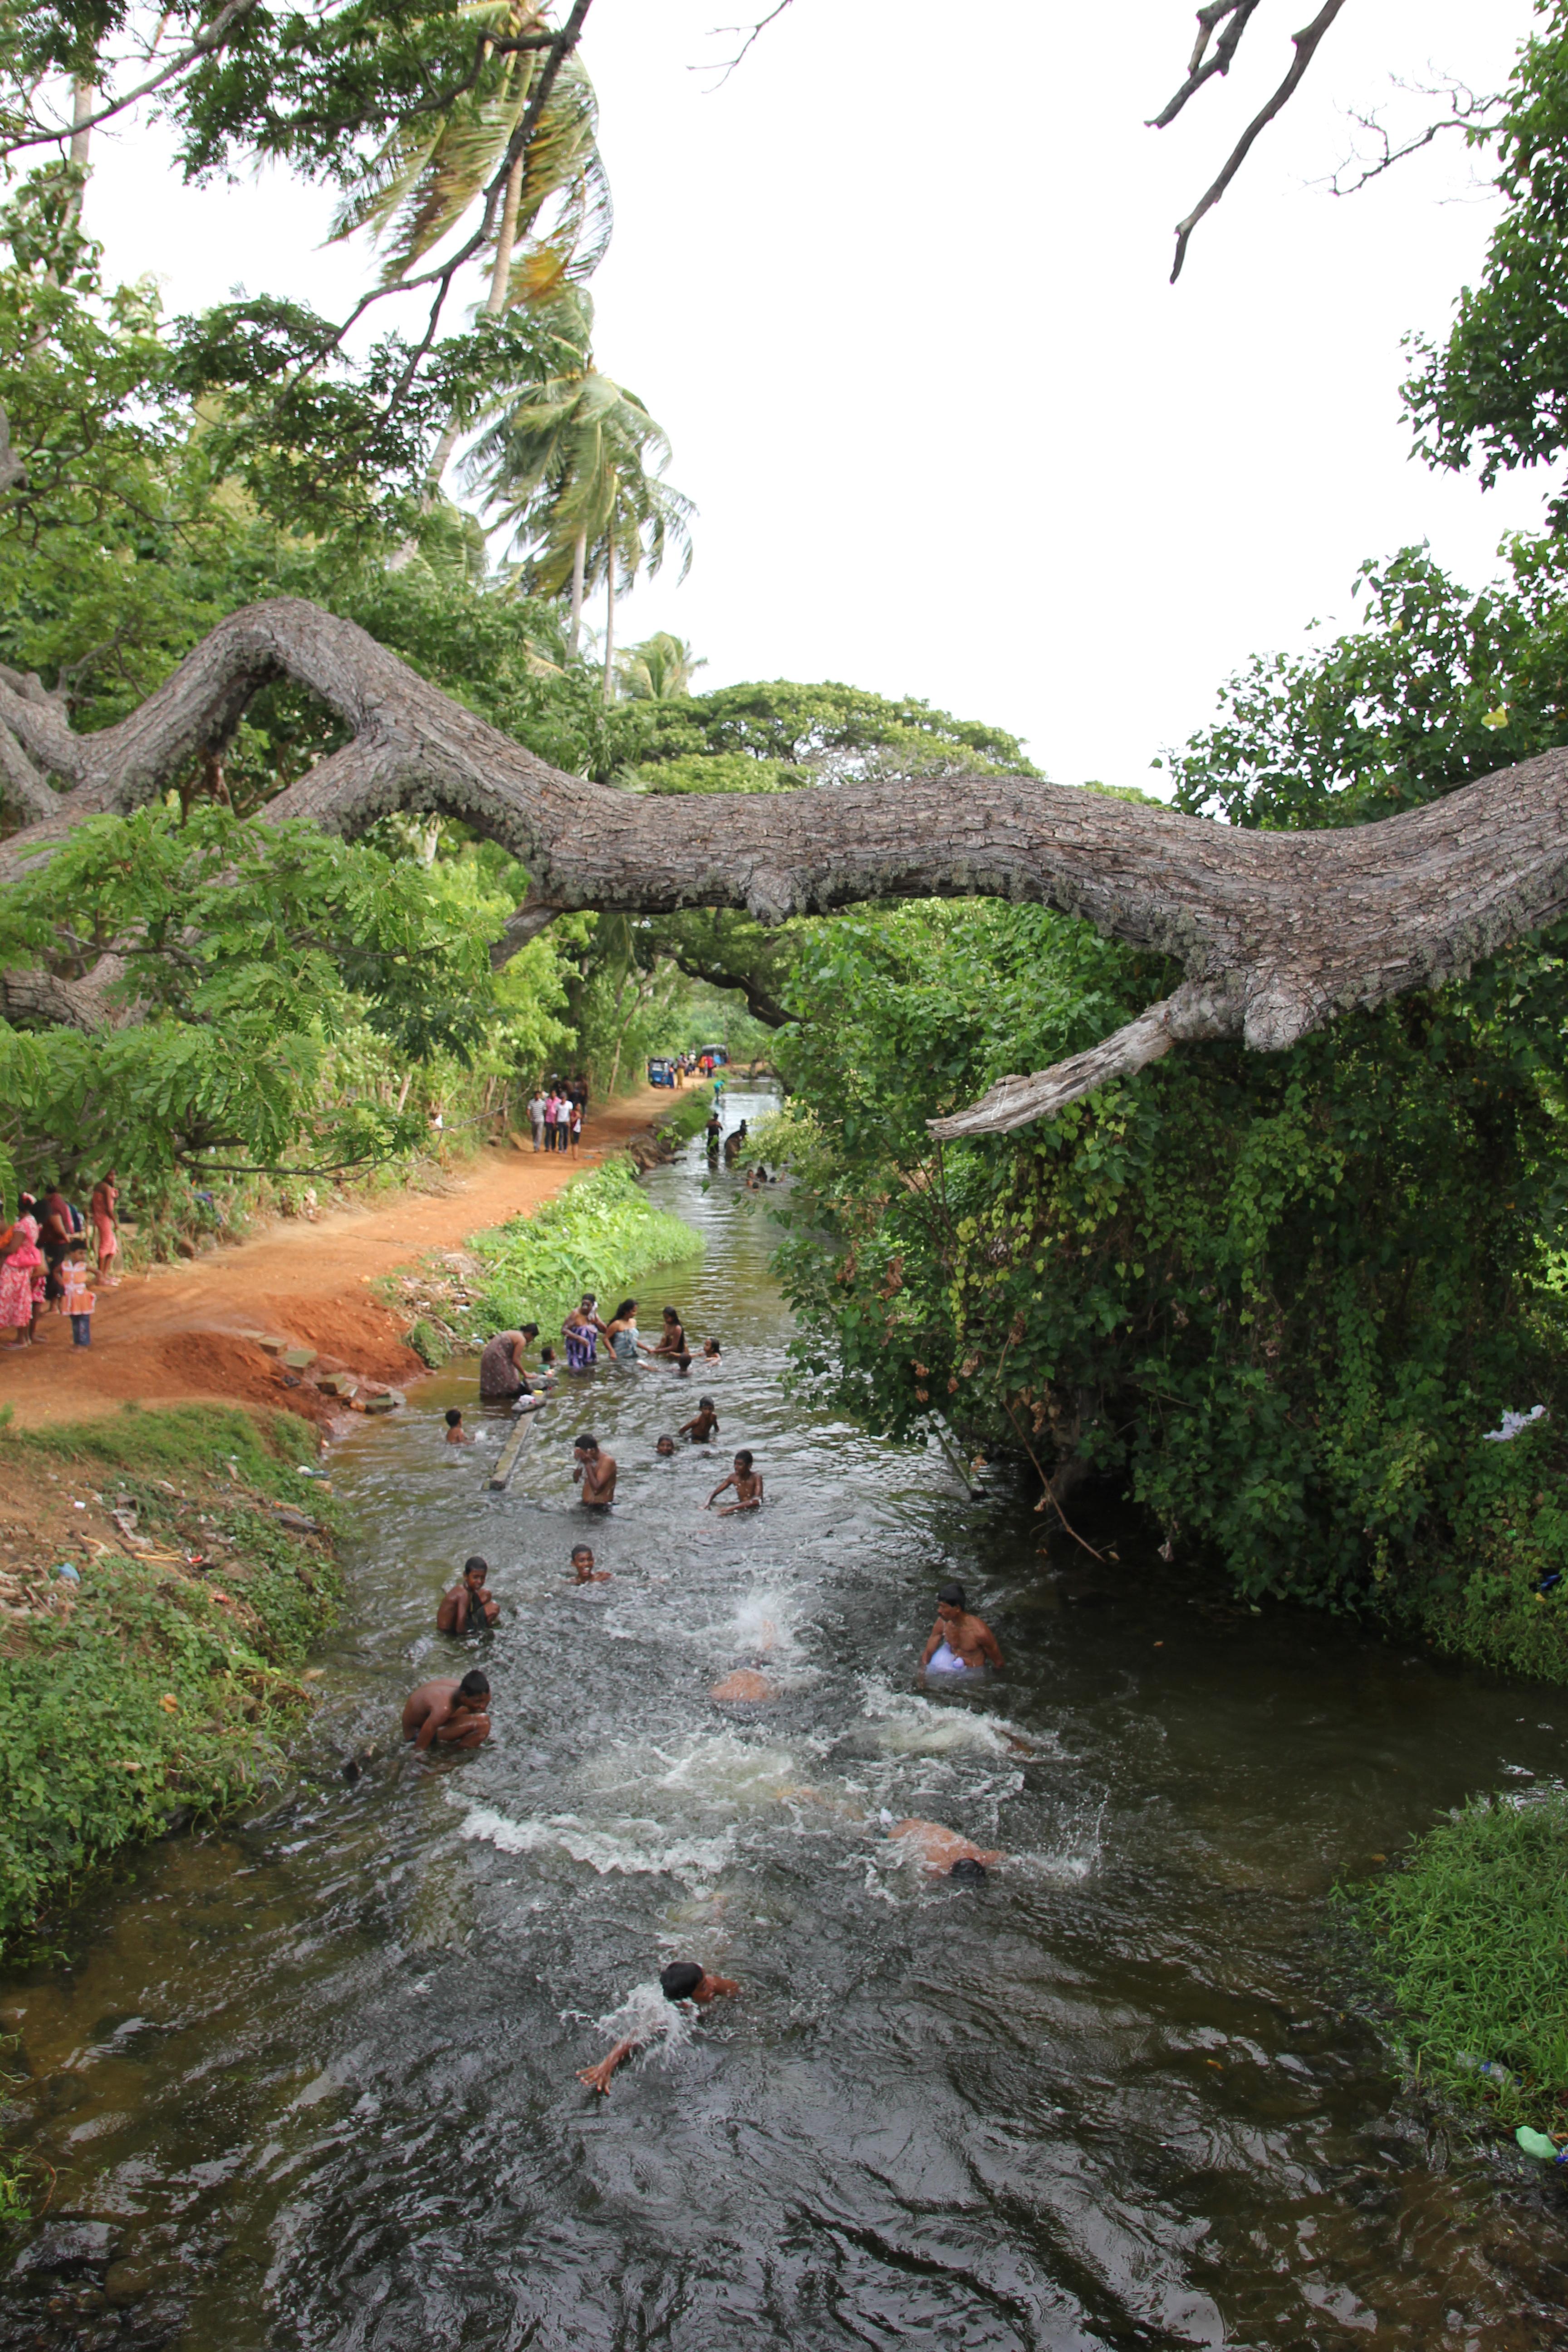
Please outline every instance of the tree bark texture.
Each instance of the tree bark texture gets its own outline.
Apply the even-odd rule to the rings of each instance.
[[[558,913],[574,908],[653,913],[739,906],[764,923],[876,898],[984,895],[1045,904],[1183,963],[1185,983],[1095,1049],[1034,1076],[1004,1078],[979,1106],[931,1125],[942,1137],[1020,1127],[1194,1039],[1239,1038],[1257,1051],[1282,1050],[1342,1012],[1442,981],[1560,915],[1568,898],[1568,749],[1552,751],[1382,823],[1318,833],[1249,832],[1035,779],[986,776],[897,779],[754,795],[638,795],[554,770],[422,679],[353,625],[300,600],[279,599],[243,609],[220,624],[134,714],[99,733],[78,737],[37,682],[0,675],[0,724],[10,735],[0,790],[34,820],[0,846],[0,879],[24,872],[89,814],[134,809],[230,737],[251,695],[287,677],[318,695],[353,738],[267,806],[268,822],[303,817],[350,836],[395,808],[442,812],[500,843],[529,868],[531,888],[497,953],[512,952]]]

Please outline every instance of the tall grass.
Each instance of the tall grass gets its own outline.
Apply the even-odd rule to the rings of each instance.
[[[1554,1790],[1518,1799],[1477,1798],[1415,1842],[1402,1865],[1373,1885],[1342,1896],[1368,1944],[1372,1973],[1394,2010],[1401,2048],[1415,2076],[1464,2105],[1490,2108],[1500,2122],[1568,2133],[1568,1791]]]

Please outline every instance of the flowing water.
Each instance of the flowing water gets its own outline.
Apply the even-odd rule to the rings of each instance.
[[[1551,2186],[1499,2174],[1397,2091],[1368,2029],[1336,2005],[1327,1893],[1471,1790],[1559,1771],[1568,1698],[1472,1676],[1301,1615],[1217,1610],[1123,1540],[1118,1568],[1040,1556],[1042,1521],[1002,1486],[971,1502],[938,1454],[889,1447],[782,1387],[789,1319],[766,1268],[774,1234],[764,1206],[692,1154],[649,1187],[704,1233],[706,1260],[649,1283],[644,1327],[675,1297],[693,1334],[722,1336],[717,1371],[601,1369],[552,1402],[508,1496],[480,1488],[502,1428],[466,1453],[443,1444],[442,1408],[472,1399],[472,1369],[424,1384],[405,1415],[354,1432],[333,1471],[356,1516],[347,1605],[298,1781],[261,1817],[133,1856],[73,1926],[73,1967],[0,1989],[30,2073],[14,2090],[25,2138],[59,2174],[58,2205],[112,2221],[122,2249],[101,2290],[0,2282],[0,2344],[321,2352],[330,2347],[1529,2347],[1563,2345],[1563,2222]],[[496,1733],[481,1752],[417,1762],[395,1737],[403,1694],[455,1652],[430,1630],[437,1594],[472,1549],[486,1553],[505,1615],[488,1645]],[[688,1956],[741,1980],[742,1995],[624,2068],[603,2100],[574,2079],[665,1961]],[[912,1675],[939,1581],[958,1574],[1005,1645],[1006,1675],[963,1695],[922,1695]],[[1007,1854],[983,1885],[926,1881],[878,1831],[881,1813],[932,1818]],[[621,1464],[615,1512],[591,1527],[570,1486],[570,1440],[591,1426]],[[701,1507],[740,1443],[754,1448],[768,1494],[760,1517],[722,1518]],[[719,1445],[654,1455],[706,1391],[719,1403]],[[716,1705],[709,1687],[740,1665],[765,1670],[777,1696],[758,1706]],[[586,1530],[612,1582],[570,1588],[567,1553]]]

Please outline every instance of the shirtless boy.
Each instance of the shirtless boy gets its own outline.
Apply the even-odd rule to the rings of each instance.
[[[991,1629],[978,1616],[968,1613],[963,1586],[951,1581],[939,1590],[936,1621],[921,1656],[921,1666],[932,1673],[951,1675],[981,1674],[987,1664],[1000,1671],[1005,1661]]]
[[[662,1969],[659,1983],[667,2000],[672,2002],[688,2000],[702,2008],[717,1998],[733,1996],[741,1990],[737,1981],[709,1973],[695,1962],[677,1961]],[[623,2061],[645,2043],[646,2034],[632,2033],[620,2040],[600,2063],[578,2071],[578,2079],[595,2092],[607,2095],[613,2074]]]
[[[462,1580],[445,1593],[437,1610],[437,1628],[440,1633],[461,1635],[470,1632],[482,1632],[493,1626],[500,1615],[499,1604],[488,1590],[488,1562],[480,1556],[471,1556],[465,1563]]]
[[[613,1503],[618,1465],[614,1458],[602,1452],[595,1438],[591,1435],[582,1435],[574,1444],[576,1461],[573,1475],[574,1482],[581,1486],[581,1503],[591,1507],[606,1507]]]
[[[460,1409],[451,1408],[446,1413],[447,1433],[445,1442],[449,1445],[467,1445],[474,1443],[473,1436],[463,1429],[462,1415]]]
[[[591,1548],[584,1543],[573,1548],[571,1561],[575,1582],[580,1585],[610,1580],[611,1571],[597,1571],[595,1563],[595,1555]]]
[[[721,1510],[721,1517],[754,1510],[761,1507],[763,1497],[763,1482],[761,1474],[754,1473],[752,1467],[753,1456],[750,1451],[742,1450],[734,1455],[732,1473],[713,1490],[705,1507],[711,1507],[718,1496],[731,1487],[734,1488],[736,1500]]]
[[[474,1748],[489,1738],[490,1730],[489,1706],[490,1688],[487,1676],[476,1670],[458,1679],[438,1678],[417,1686],[405,1702],[402,1717],[403,1736],[413,1741],[418,1753],[426,1751],[434,1742],[443,1746]]]
[[[696,1443],[707,1443],[719,1430],[719,1418],[711,1397],[700,1397],[698,1413],[680,1429],[679,1434],[689,1438]]]

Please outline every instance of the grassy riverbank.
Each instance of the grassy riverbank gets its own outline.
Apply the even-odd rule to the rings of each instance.
[[[585,1290],[595,1291],[605,1313],[649,1273],[700,1256],[702,1237],[679,1219],[653,1206],[639,1188],[629,1162],[616,1159],[584,1177],[540,1210],[470,1237],[466,1250],[475,1270],[458,1281],[433,1270],[422,1284],[404,1284],[405,1294],[423,1299],[423,1310],[405,1334],[406,1343],[432,1366],[444,1362],[451,1352],[480,1345],[492,1333],[532,1320],[560,1353],[560,1324]]]
[[[1393,2014],[1396,2044],[1415,2080],[1468,2108],[1484,2110],[1509,2131],[1522,2123],[1568,2140],[1568,1795],[1555,1790],[1512,1800],[1479,1797],[1417,1839],[1399,1865],[1372,1885],[1342,1896],[1364,1944],[1372,1976]]]
[[[215,1408],[181,1407],[36,1433],[0,1433],[0,1950],[27,1934],[44,1906],[129,1840],[157,1834],[182,1818],[211,1814],[249,1794],[281,1765],[280,1738],[302,1712],[308,1695],[299,1676],[310,1644],[332,1619],[340,1586],[324,1532],[281,1523],[279,1510],[321,1523],[321,1487],[295,1470],[306,1438],[296,1422]]]

